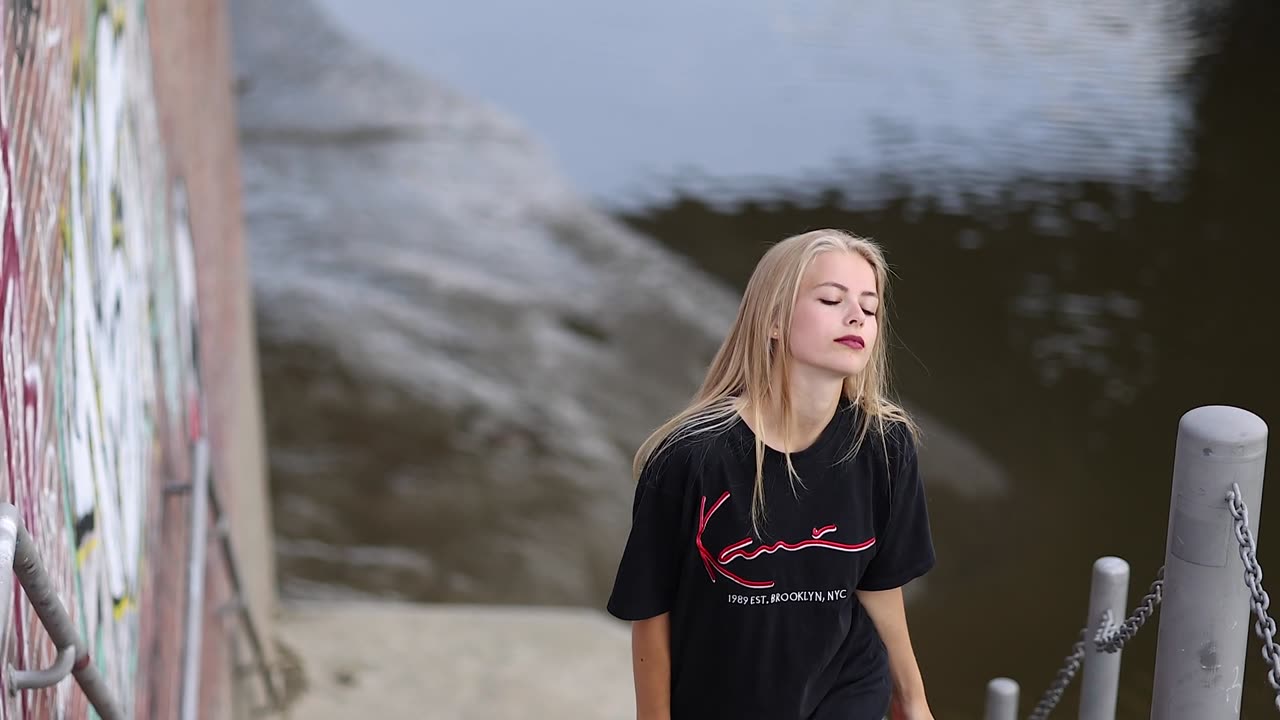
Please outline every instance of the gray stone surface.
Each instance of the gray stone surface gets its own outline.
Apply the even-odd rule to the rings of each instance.
[[[276,628],[291,666],[285,668],[292,699],[285,719],[415,718],[461,720],[544,719],[629,720],[634,714],[628,626],[596,611],[550,608],[410,604],[377,602],[297,603],[286,606]]]

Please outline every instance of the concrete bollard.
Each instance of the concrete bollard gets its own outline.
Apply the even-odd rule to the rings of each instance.
[[[1110,611],[1112,623],[1116,627],[1125,619],[1127,612],[1127,594],[1131,568],[1126,561],[1117,557],[1101,557],[1094,562],[1086,626],[1088,630],[1081,680],[1079,720],[1114,720],[1115,716],[1121,664],[1121,652],[1109,653],[1097,650],[1094,644],[1094,634],[1101,624],[1106,612]]]
[[[984,720],[1017,720],[1017,716],[1019,696],[1019,686],[1017,682],[1009,678],[994,678],[988,682]]]
[[[1176,445],[1166,550],[1163,600],[1160,608],[1151,720],[1238,720],[1246,654],[1251,637],[1250,593],[1244,581],[1243,565],[1227,500],[1232,483],[1238,483],[1250,513],[1251,529],[1256,537],[1261,510],[1267,427],[1261,418],[1245,410],[1224,406],[1205,406],[1188,411],[1180,420]]]

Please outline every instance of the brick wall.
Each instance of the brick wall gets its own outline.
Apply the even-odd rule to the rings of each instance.
[[[221,0],[5,0],[0,20],[0,138],[4,169],[0,182],[6,228],[0,264],[0,312],[4,318],[0,375],[4,437],[0,500],[17,505],[65,603],[129,717],[177,718],[187,577],[191,496],[180,487],[192,481],[193,447],[206,441],[211,449],[211,477],[227,505],[250,607],[259,624],[268,620],[274,575],[270,560],[260,410],[240,203],[228,27]],[[233,598],[223,555],[211,533],[205,579],[201,701],[202,717],[229,717],[234,614],[218,612]],[[55,652],[20,590],[14,589],[12,627],[0,629],[4,655],[19,669],[50,665]],[[2,717],[86,717],[86,704],[71,679],[51,689],[3,696]]]

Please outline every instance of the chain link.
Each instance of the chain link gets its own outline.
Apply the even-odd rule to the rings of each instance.
[[[1094,648],[1100,652],[1115,653],[1124,647],[1150,617],[1162,599],[1164,568],[1160,567],[1149,590],[1129,617],[1117,627],[1109,610],[1105,613],[1093,639]],[[1089,627],[1081,628],[1078,641],[1073,645],[1071,653],[1066,657],[1054,680],[1036,705],[1028,720],[1045,720],[1060,701],[1063,694],[1081,668],[1086,651]]]
[[[1086,638],[1089,629],[1085,628],[1080,631],[1079,638],[1072,648],[1072,652],[1066,657],[1054,680],[1045,692],[1029,716],[1027,720],[1045,720],[1056,706],[1067,688],[1080,668],[1085,654]]]
[[[1269,615],[1270,599],[1262,584],[1263,569],[1257,559],[1256,544],[1249,528],[1248,510],[1242,499],[1239,485],[1234,482],[1227,498],[1244,567],[1244,578],[1251,594],[1251,607],[1256,616],[1255,631],[1263,643],[1262,654],[1268,666],[1267,680],[1276,693],[1276,707],[1280,710],[1280,647],[1275,640],[1279,632],[1275,622]],[[1115,653],[1124,647],[1151,616],[1162,600],[1164,572],[1163,566],[1146,594],[1129,617],[1117,627],[1108,609],[1093,637],[1093,646],[1100,652]],[[1089,628],[1081,629],[1079,636],[1054,679],[1027,720],[1046,720],[1082,666],[1086,650]]]
[[[1262,655],[1269,667],[1267,675],[1268,682],[1276,692],[1276,707],[1280,710],[1280,650],[1275,641],[1277,630],[1275,622],[1267,613],[1270,602],[1269,596],[1262,586],[1262,568],[1257,559],[1255,542],[1249,527],[1248,509],[1242,499],[1239,485],[1234,482],[1227,498],[1230,510],[1235,522],[1235,533],[1244,567],[1244,580],[1250,591],[1252,609],[1257,618],[1254,630],[1263,642]]]
[[[1162,601],[1164,573],[1164,566],[1157,571],[1156,578],[1151,585],[1148,592],[1139,603],[1130,616],[1118,627],[1114,625],[1110,609],[1104,613],[1103,621],[1095,636],[1095,648],[1101,652],[1116,653],[1130,640],[1135,636],[1138,630],[1153,614],[1156,606]]]

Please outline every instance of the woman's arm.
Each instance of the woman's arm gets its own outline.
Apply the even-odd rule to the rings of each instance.
[[[636,701],[637,720],[670,720],[671,687],[670,682],[671,661],[670,656],[670,630],[669,613],[664,613],[655,617],[633,622],[632,627],[632,654]]]
[[[856,591],[858,600],[866,610],[887,650],[893,697],[891,718],[910,720],[934,720],[926,699],[922,676],[910,641],[902,592],[901,588],[879,591]]]

